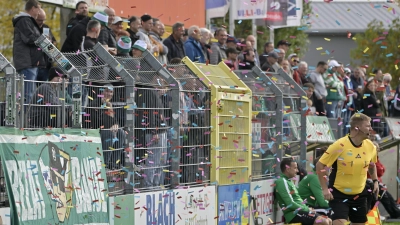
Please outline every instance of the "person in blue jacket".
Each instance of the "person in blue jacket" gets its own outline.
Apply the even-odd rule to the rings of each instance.
[[[198,26],[191,26],[188,31],[189,38],[187,40],[184,44],[186,55],[190,60],[194,62],[205,63],[205,58],[204,54],[202,50],[202,47],[200,43],[201,34],[200,29]]]

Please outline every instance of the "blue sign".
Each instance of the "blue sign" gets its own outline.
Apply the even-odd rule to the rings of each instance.
[[[288,0],[288,16],[295,17],[297,16],[297,8],[298,6],[296,4],[296,0]]]
[[[233,224],[237,225],[242,224],[250,224],[250,183],[244,184],[238,184],[223,186],[218,186],[218,225],[222,225]]]

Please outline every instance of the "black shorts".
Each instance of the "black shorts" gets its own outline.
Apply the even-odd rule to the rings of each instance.
[[[367,197],[365,193],[361,193],[358,195],[347,195],[341,192],[334,188],[333,189],[332,194],[334,199],[329,202],[329,205],[333,211],[332,220],[336,220],[340,219],[349,220],[353,223],[365,223],[367,220],[367,214],[369,210],[367,208]]]
[[[291,223],[300,223],[303,225],[313,225],[317,218],[322,215],[316,213],[312,213],[305,211],[299,210],[296,215],[290,222]],[[319,221],[318,222],[319,224]]]

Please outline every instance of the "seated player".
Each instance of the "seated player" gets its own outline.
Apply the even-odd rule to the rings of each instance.
[[[282,173],[279,179],[275,180],[275,196],[278,201],[279,206],[282,208],[286,223],[300,223],[303,225],[331,225],[332,221],[328,218],[326,218],[321,215],[317,213],[311,208],[304,204],[303,205],[303,201],[298,193],[297,189],[291,179],[295,177],[298,171],[297,163],[291,158],[285,158],[281,160],[280,168]]]

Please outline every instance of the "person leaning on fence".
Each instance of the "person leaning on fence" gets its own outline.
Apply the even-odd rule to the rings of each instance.
[[[68,77],[58,68],[52,67],[49,71],[49,83],[45,83],[41,84],[35,92],[31,99],[27,114],[28,118],[28,124],[33,128],[38,128],[57,127],[57,119],[61,117],[61,113],[66,113],[61,111],[61,102],[60,98],[63,98],[59,94],[62,86],[61,85],[62,79]]]
[[[346,224],[348,219],[354,224],[364,224],[367,220],[367,197],[369,192],[366,186],[367,170],[373,181],[373,187],[371,190],[377,197],[379,190],[378,180],[376,168],[377,156],[376,148],[372,142],[368,139],[372,129],[369,117],[361,113],[356,113],[350,119],[350,134],[335,141],[322,156],[316,166],[316,169],[325,199],[329,201],[329,205],[334,213],[331,219],[337,224]],[[327,184],[326,173],[327,167],[333,167],[329,176],[329,187]]]
[[[317,213],[311,208],[304,204],[292,180],[296,175],[298,171],[297,161],[296,163],[292,158],[285,158],[281,160],[280,165],[281,173],[280,178],[275,181],[275,189],[274,193],[280,207],[282,208],[286,223],[300,223],[303,225],[311,225],[315,224],[324,225],[331,225],[332,221],[328,218],[325,218],[321,215]]]
[[[120,118],[116,118],[112,106],[111,101],[113,97],[114,89],[113,84],[107,84],[99,90],[103,97],[91,96],[94,100],[90,102],[86,109],[86,113],[89,114],[90,118],[86,123],[85,127],[93,129],[100,129],[100,133],[102,144],[104,159],[107,168],[112,169],[118,168],[124,165],[124,159],[123,150],[125,142],[125,134],[123,130],[119,125],[118,120]]]

